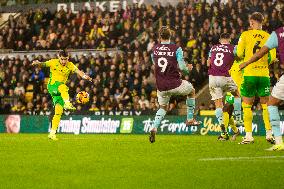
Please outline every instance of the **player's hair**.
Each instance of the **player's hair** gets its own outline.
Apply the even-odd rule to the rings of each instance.
[[[64,57],[68,57],[68,52],[65,50],[60,50],[58,54],[60,56]]]
[[[251,14],[250,19],[258,22],[261,23],[264,21],[264,17],[262,13],[258,12],[255,12]]]
[[[220,39],[230,39],[230,34],[226,33],[222,33],[220,36]]]
[[[169,28],[170,27],[164,26],[162,26],[159,31],[159,37],[164,40],[169,40],[171,37],[171,32]]]

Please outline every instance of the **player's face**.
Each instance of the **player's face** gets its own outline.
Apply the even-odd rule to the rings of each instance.
[[[20,129],[20,119],[21,119],[19,115],[9,115],[5,121],[5,125],[6,127],[7,133],[19,133]]]
[[[253,20],[249,19],[249,24],[251,29],[253,26]]]
[[[59,59],[60,63],[64,66],[68,63],[69,58],[67,57],[60,56]]]

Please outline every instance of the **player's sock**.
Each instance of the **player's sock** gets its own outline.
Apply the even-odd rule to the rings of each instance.
[[[236,117],[237,121],[241,120],[241,109],[242,105],[241,102],[241,98],[235,98],[234,101],[234,113]]]
[[[268,106],[269,115],[270,121],[270,123],[272,127],[273,133],[275,137],[275,140],[276,144],[282,144],[283,142],[282,135],[280,129],[280,118],[278,108],[277,106]]]
[[[154,128],[158,128],[160,125],[162,120],[166,114],[166,110],[165,110],[161,108],[156,112],[156,114],[154,122]]]
[[[52,120],[52,126],[50,134],[51,132],[51,134],[55,134],[60,122],[61,116],[63,112],[63,107],[61,105],[57,104],[55,106],[55,113]]]
[[[243,108],[244,118],[244,125],[246,134],[246,138],[251,138],[252,136],[252,122],[253,116],[252,111],[251,109],[252,105],[247,104],[243,102],[242,104]]]
[[[187,120],[189,120],[193,119],[194,115],[195,107],[195,98],[187,98],[186,102],[187,108]]]
[[[223,115],[224,122],[223,120],[224,124],[226,133],[227,131],[227,130],[229,123],[230,118],[229,117],[229,113],[228,112],[224,112]]]
[[[65,84],[61,84],[58,88],[58,90],[61,94],[62,99],[65,101],[69,101],[69,97],[68,90],[69,90],[67,86]]]
[[[261,104],[263,111],[263,120],[265,125],[266,133],[266,137],[270,138],[272,137],[271,128],[272,130],[269,119],[269,114],[267,104]]]
[[[216,116],[217,119],[220,125],[224,124],[224,122],[223,117],[224,117],[222,108],[216,108],[215,112]]]
[[[231,116],[229,120],[229,123],[234,133],[237,133],[238,132],[238,128],[236,126],[235,121],[233,116]]]

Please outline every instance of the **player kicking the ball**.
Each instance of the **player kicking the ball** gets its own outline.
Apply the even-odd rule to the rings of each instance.
[[[229,136],[227,130],[230,118],[229,111],[229,105],[224,107],[223,103],[224,99],[224,95],[228,92],[232,94],[234,98],[233,102],[237,123],[241,122],[241,99],[238,90],[237,86],[234,81],[230,76],[229,72],[234,62],[234,54],[235,46],[230,44],[230,35],[226,33],[222,33],[220,37],[220,44],[214,46],[210,49],[208,63],[210,65],[208,70],[209,78],[209,88],[212,99],[215,103],[216,108],[215,113],[219,123],[221,126],[222,132],[218,139],[223,141],[229,139]],[[236,124],[231,124],[235,136],[233,138],[240,134],[238,130],[235,125]],[[229,99],[225,101],[230,101]]]
[[[280,118],[278,108],[280,102],[284,100],[284,75],[282,75],[279,80],[277,84],[273,88],[271,96],[269,97],[268,106],[269,117],[270,123],[272,127],[273,133],[275,137],[275,145],[268,149],[269,150],[277,151],[284,150],[284,146],[282,136],[280,129]],[[275,30],[270,36],[263,47],[257,52],[247,61],[243,63],[240,65],[240,69],[244,69],[245,68],[254,62],[258,61],[260,59],[264,56],[269,52],[269,50],[277,48],[278,50],[280,63],[284,65],[284,26]],[[280,16],[280,18],[284,23],[284,8],[279,12]]]
[[[183,58],[183,52],[181,48],[174,44],[170,43],[171,33],[170,29],[167,27],[162,27],[159,32],[160,43],[155,45],[153,48],[152,60],[153,60],[155,68],[155,75],[157,88],[157,92],[158,100],[160,107],[156,114],[154,122],[154,126],[151,130],[149,139],[151,143],[155,142],[155,136],[157,132],[157,129],[160,125],[162,120],[166,114],[169,101],[172,96],[176,95],[180,95],[187,96],[186,104],[187,106],[187,115],[186,126],[196,126],[201,124],[201,122],[194,119],[195,103],[195,91],[191,83],[185,80],[182,80],[180,74],[180,70],[188,75],[189,71],[187,67]]]
[[[76,109],[71,103],[69,99],[68,88],[66,85],[70,73],[75,73],[84,79],[91,81],[93,80],[82,71],[81,71],[71,62],[69,62],[69,58],[68,54],[65,50],[61,50],[58,55],[58,59],[52,59],[48,61],[44,62],[40,62],[37,60],[33,61],[32,66],[50,67],[50,76],[49,81],[47,87],[48,91],[52,98],[55,110],[55,113],[52,120],[52,127],[48,138],[52,140],[58,140],[56,136],[56,131],[59,125],[62,113],[63,113],[63,109],[68,110],[74,110]]]

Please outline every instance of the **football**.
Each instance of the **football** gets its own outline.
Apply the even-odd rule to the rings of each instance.
[[[89,100],[89,95],[86,91],[83,91],[79,92],[76,96],[76,101],[81,104],[86,104]]]

